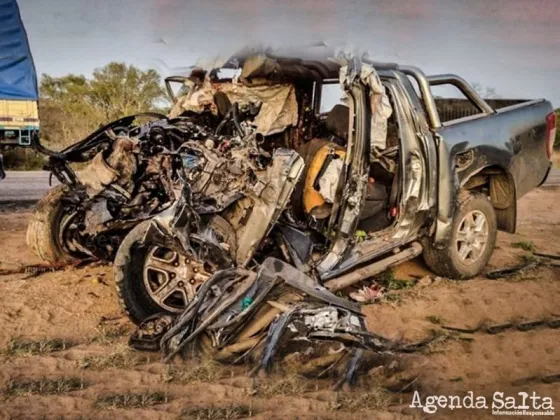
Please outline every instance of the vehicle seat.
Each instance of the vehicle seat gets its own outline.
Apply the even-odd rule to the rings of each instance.
[[[390,225],[391,221],[388,215],[388,207],[389,197],[387,185],[377,182],[373,183],[368,183],[367,190],[366,201],[360,215],[360,220],[358,225],[358,229],[368,232],[373,232],[378,231]]]
[[[340,104],[336,104],[332,109],[327,115],[325,122],[326,129],[336,136],[344,140],[344,143],[346,143],[348,139],[349,115],[349,109],[347,106]]]
[[[333,149],[342,154],[345,153],[344,148],[331,141],[320,138],[315,138],[304,144],[295,151],[304,159],[305,165],[303,172],[294,190],[291,198],[292,208],[296,217],[301,220],[307,220],[307,217],[311,214],[318,218],[325,218],[330,214],[329,207],[321,197],[318,191],[312,188],[315,182],[314,176],[320,172],[320,168],[324,163],[328,150]]]
[[[343,160],[346,150],[333,142],[323,139],[314,139],[300,147],[297,151],[305,162],[305,167],[301,177],[294,190],[291,201],[294,214],[301,220],[306,220],[308,216],[312,215],[317,219],[324,219],[330,216],[331,212],[332,204],[326,202],[322,196],[316,188],[318,178],[321,177],[323,166],[328,166],[327,155],[330,150],[335,150],[335,153]],[[376,182],[372,179],[373,182],[367,183],[366,202],[360,216],[360,220],[369,219],[381,213],[386,213],[388,202],[388,197],[387,188],[384,184]]]

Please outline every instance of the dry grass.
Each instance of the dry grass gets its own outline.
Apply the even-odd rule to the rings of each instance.
[[[51,379],[44,378],[38,379],[26,379],[10,380],[8,383],[4,393],[7,396],[44,395],[55,395],[66,394],[70,392],[84,389],[85,385],[83,379],[75,377],[61,377],[63,378]]]
[[[8,356],[29,356],[50,353],[65,350],[73,346],[73,344],[68,341],[61,339],[47,339],[35,341],[17,338],[14,338],[9,341],[7,348],[4,350],[4,354]]]
[[[103,325],[97,328],[98,334],[91,339],[92,343],[100,344],[104,344],[111,343],[117,340],[130,333],[130,329],[125,325],[115,326],[107,326]]]
[[[383,297],[380,299],[380,303],[385,303],[383,302],[390,303],[401,304],[403,300],[403,298],[401,294],[396,293],[392,292],[387,294]]]
[[[531,241],[518,241],[520,242],[515,242],[511,244],[512,247],[522,249],[528,252],[534,253],[536,250],[535,244]]]
[[[167,403],[169,399],[166,393],[158,391],[148,391],[150,392],[138,393],[110,394],[98,397],[95,402],[96,408],[103,409],[117,409],[122,408],[129,409],[134,408],[149,407]]]
[[[46,162],[45,156],[29,148],[24,148],[16,147],[14,148],[9,148],[3,152],[6,169],[25,170],[40,170]]]
[[[254,384],[252,391],[252,395],[257,395],[262,397],[285,396],[289,396],[300,395],[311,390],[312,385],[310,381],[298,375],[290,375],[292,376],[283,377],[273,381],[271,380]]]
[[[414,282],[407,280],[399,279],[395,277],[395,273],[393,269],[388,269],[383,272],[375,276],[374,275],[374,280],[388,290],[397,290],[408,289],[414,286]]]
[[[110,369],[124,369],[129,368],[150,362],[149,357],[143,354],[138,353],[132,350],[127,345],[123,345],[118,347],[115,351],[107,355],[93,356],[89,356],[84,358],[78,362],[78,366],[83,369],[101,370]]]
[[[179,368],[169,367],[163,377],[163,381],[167,383],[178,383],[183,384],[215,382],[219,380],[230,376],[231,372],[223,367],[224,366],[213,360],[206,360],[194,365],[195,364]]]
[[[427,355],[434,354],[439,354],[444,353],[449,349],[444,345],[451,341],[468,341],[472,338],[462,336],[461,334],[455,331],[445,330],[437,328],[439,329],[430,329],[430,333],[432,337],[431,341],[425,345],[425,347],[421,348],[420,353]],[[440,323],[445,325],[446,321],[442,319]]]
[[[333,408],[351,412],[360,411],[383,410],[389,406],[391,402],[391,396],[387,391],[380,387],[378,388],[371,389],[367,392],[345,393],[338,394]]]
[[[181,414],[181,419],[190,420],[237,420],[252,417],[254,413],[250,407],[245,405],[233,405],[229,407],[197,407],[184,409]]]

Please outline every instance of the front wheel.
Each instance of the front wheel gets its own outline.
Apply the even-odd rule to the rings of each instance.
[[[66,185],[59,185],[49,190],[39,201],[32,215],[28,224],[26,239],[28,245],[35,254],[45,262],[53,264],[67,264],[79,261],[83,256],[71,251],[66,245],[68,239],[69,231],[68,226],[71,225],[74,215],[65,208],[64,198],[68,191]]]
[[[217,270],[221,268],[217,263],[209,260],[201,261],[182,250],[171,249],[151,240],[146,234],[152,221],[148,220],[139,224],[125,237],[118,250],[114,262],[114,276],[118,295],[121,305],[133,322],[138,324],[150,316],[160,313],[180,313],[194,297],[200,286]],[[215,238],[233,252],[235,248],[235,233],[230,224],[219,216],[213,216],[207,227],[213,231],[207,234]]]
[[[431,238],[427,238],[424,242],[424,251],[423,256],[426,263],[430,269],[439,275],[455,279],[469,279],[480,273],[487,264],[494,250],[497,234],[497,223],[494,209],[489,199],[486,195],[479,193],[464,192],[459,198],[452,226],[451,239],[449,246],[443,249],[437,249],[432,246]]]

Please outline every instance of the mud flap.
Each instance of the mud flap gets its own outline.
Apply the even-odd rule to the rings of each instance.
[[[451,230],[455,211],[458,188],[455,182],[454,169],[454,161],[450,158],[450,154],[446,144],[440,136],[436,136],[437,142],[438,164],[439,171],[438,192],[438,208],[437,219],[435,227],[434,244],[437,249],[442,249],[446,247],[451,239]]]

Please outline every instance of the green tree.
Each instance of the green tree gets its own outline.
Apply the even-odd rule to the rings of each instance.
[[[57,148],[68,145],[84,137],[103,122],[103,115],[91,104],[89,81],[83,76],[69,75],[58,78],[54,78],[43,74],[40,85],[39,113],[41,124],[41,139],[51,147]]]
[[[95,70],[90,85],[90,95],[93,106],[103,113],[106,119],[110,120],[125,115],[129,115],[133,113],[152,110],[156,102],[164,98],[165,92],[161,84],[161,78],[155,70],[142,71],[133,66],[127,66],[122,63],[111,63],[102,68]]]
[[[102,124],[126,115],[153,110],[161,106],[166,97],[159,74],[153,70],[142,71],[136,67],[114,62],[94,71],[93,76],[89,79],[82,75],[69,74],[58,78],[43,74],[40,85],[40,102],[41,136],[49,146],[66,146],[81,139]]]

